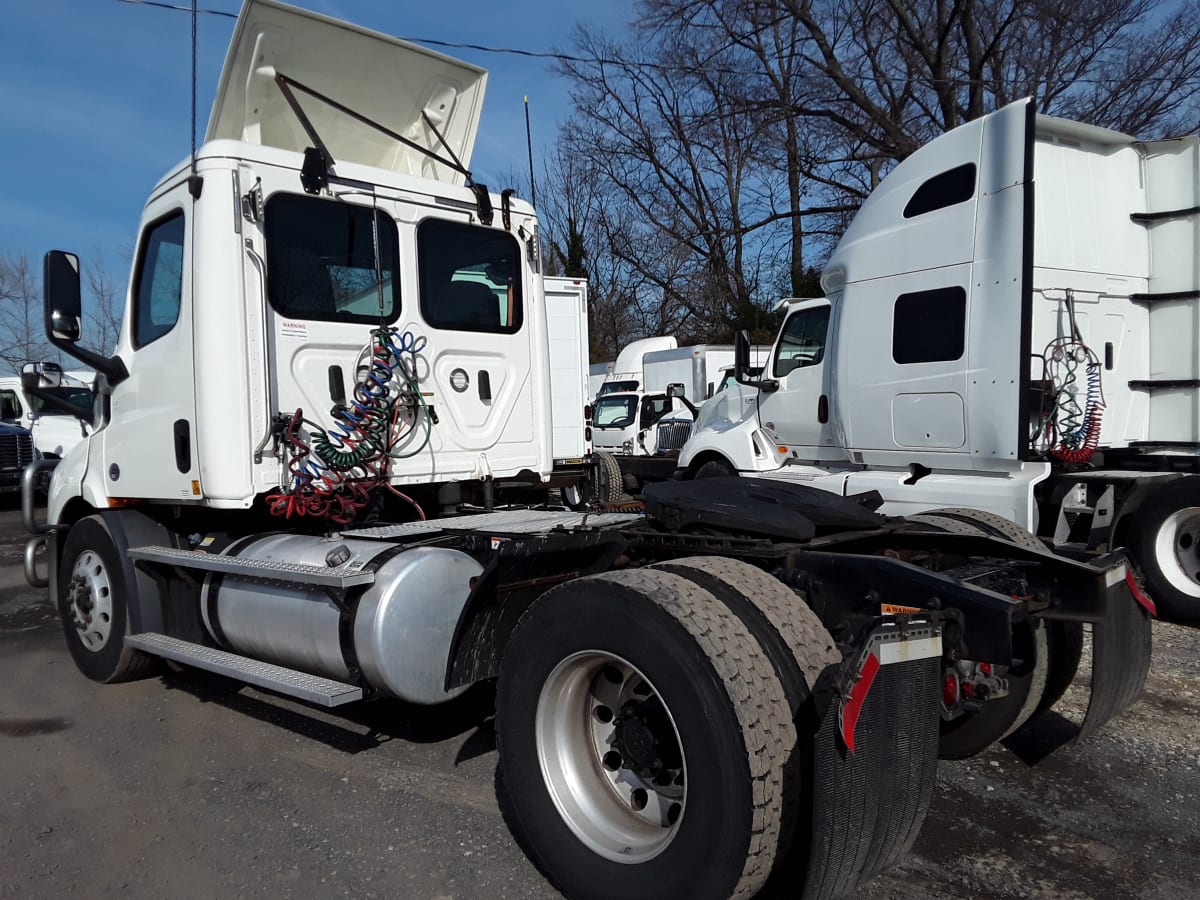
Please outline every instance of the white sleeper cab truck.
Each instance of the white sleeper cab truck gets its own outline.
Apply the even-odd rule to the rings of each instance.
[[[120,337],[111,358],[82,346],[79,259],[60,250],[47,253],[45,323],[51,342],[98,372],[88,434],[58,461],[33,461],[22,478],[27,578],[50,589],[73,661],[87,677],[106,683],[153,675],[163,659],[328,708],[379,696],[430,705],[451,702],[473,684],[493,681],[506,818],[537,865],[570,898],[630,900],[751,898],[777,870],[797,898],[850,895],[875,874],[906,858],[932,797],[937,756],[974,754],[1058,700],[1076,671],[1080,622],[1093,625],[1093,672],[1080,737],[1129,707],[1149,668],[1150,619],[1120,553],[1083,562],[1053,555],[1040,545],[1000,540],[986,522],[969,535],[878,514],[878,495],[851,498],[755,478],[670,482],[647,487],[642,511],[486,509],[493,494],[553,476],[547,317],[535,214],[527,204],[474,183],[468,169],[486,75],[472,66],[373,32],[267,0],[248,0],[239,15],[204,145],[153,189],[142,217]],[[34,519],[35,481],[52,469],[45,522]]]
[[[25,390],[20,376],[0,377],[0,421],[12,424],[24,424],[32,432],[37,449],[44,458],[60,458],[86,434],[86,427],[77,415],[80,410],[90,416],[93,400],[90,372],[64,372],[58,364],[51,362],[27,363],[24,369],[36,374],[39,397]]]
[[[940,136],[896,167],[863,205],[831,257],[821,280],[828,299],[792,303],[762,378],[743,378],[759,395],[744,415],[698,428],[679,458],[686,475],[750,474],[810,485],[845,496],[876,490],[890,515],[969,505],[1002,517],[1072,552],[1127,546],[1163,618],[1200,624],[1200,258],[1195,237],[1200,205],[1200,140],[1194,137],[1154,142],[1035,113],[1024,100]]]

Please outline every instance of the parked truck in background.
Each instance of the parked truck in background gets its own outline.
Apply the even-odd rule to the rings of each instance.
[[[777,871],[799,897],[838,897],[906,857],[930,803],[937,756],[973,754],[1057,701],[1075,673],[1079,624],[1093,625],[1093,674],[1081,737],[1127,707],[1140,689],[1149,663],[1149,615],[1120,553],[1084,563],[1052,555],[1029,537],[956,512],[966,534],[876,514],[877,496],[846,498],[756,478],[649,486],[643,512],[478,511],[470,502],[553,477],[551,394],[537,217],[528,204],[474,183],[468,168],[486,73],[466,63],[271,0],[247,0],[239,16],[203,146],[155,186],[143,212],[120,338],[111,358],[84,348],[78,258],[61,250],[47,253],[45,323],[50,342],[98,371],[90,433],[60,460],[33,463],[23,476],[27,577],[50,588],[72,659],[87,677],[107,683],[149,675],[162,658],[328,707],[383,696],[429,705],[452,701],[475,683],[496,680],[496,731],[507,818],[540,868],[570,898],[749,898]],[[53,469],[45,523],[34,520],[33,482]]]
[[[1033,103],[1022,100],[937,138],[897,166],[864,203],[831,257],[821,281],[828,298],[794,305],[781,328],[769,372],[747,381],[758,397],[739,422],[698,429],[680,455],[681,475],[744,473],[806,484],[843,495],[877,490],[892,515],[966,504],[1002,516],[1063,549],[1129,548],[1164,619],[1200,624],[1200,259],[1195,236],[1200,207],[1200,139],[1145,142],[1105,129],[1035,114]]]
[[[25,424],[33,434],[35,446],[45,458],[60,458],[83,437],[86,429],[74,412],[79,409],[90,411],[93,400],[91,381],[93,373],[84,371],[64,372],[56,362],[27,363],[26,368],[36,374],[43,396],[35,397],[24,389],[19,375],[0,377],[0,421],[10,424]]]

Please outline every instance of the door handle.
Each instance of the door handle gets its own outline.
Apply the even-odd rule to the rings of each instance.
[[[490,373],[486,370],[479,370],[477,380],[479,396],[482,401],[489,402],[492,400],[492,394],[490,382]]]
[[[818,401],[817,417],[820,424],[827,424],[829,417],[828,397],[824,394],[820,394]]]

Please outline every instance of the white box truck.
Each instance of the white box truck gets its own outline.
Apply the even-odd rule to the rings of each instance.
[[[875,514],[872,502],[754,480],[652,485],[642,511],[454,510],[444,485],[486,499],[489,490],[543,482],[553,474],[550,366],[536,214],[529,204],[474,183],[468,168],[486,73],[449,57],[269,0],[247,0],[236,26],[204,145],[153,189],[142,216],[124,317],[114,356],[83,347],[78,257],[58,250],[46,255],[45,325],[52,344],[98,371],[90,433],[58,461],[33,462],[23,477],[27,577],[49,587],[74,664],[89,678],[106,683],[146,676],[164,658],[329,708],[377,696],[438,705],[479,682],[496,681],[496,729],[507,819],[536,863],[566,896],[716,899],[753,896],[777,870],[800,896],[842,896],[908,854],[932,797],[937,753],[974,753],[1056,698],[1078,661],[1056,642],[1031,656],[1028,643],[1081,621],[1094,623],[1092,689],[1080,734],[1090,733],[1133,701],[1149,666],[1149,620],[1127,581],[1122,557],[1083,563],[983,536],[970,538]],[[34,480],[53,466],[45,523],[34,520]],[[439,495],[426,514],[414,499],[422,488]]]

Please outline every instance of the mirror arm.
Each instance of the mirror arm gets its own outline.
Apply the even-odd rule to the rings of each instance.
[[[129,373],[123,361],[119,356],[107,357],[77,345],[70,341],[49,335],[50,342],[59,349],[100,373],[105,375],[110,385],[114,385],[126,379]]]
[[[778,380],[770,379],[761,379],[753,383],[764,393],[770,394],[778,391],[780,387],[780,383]]]

